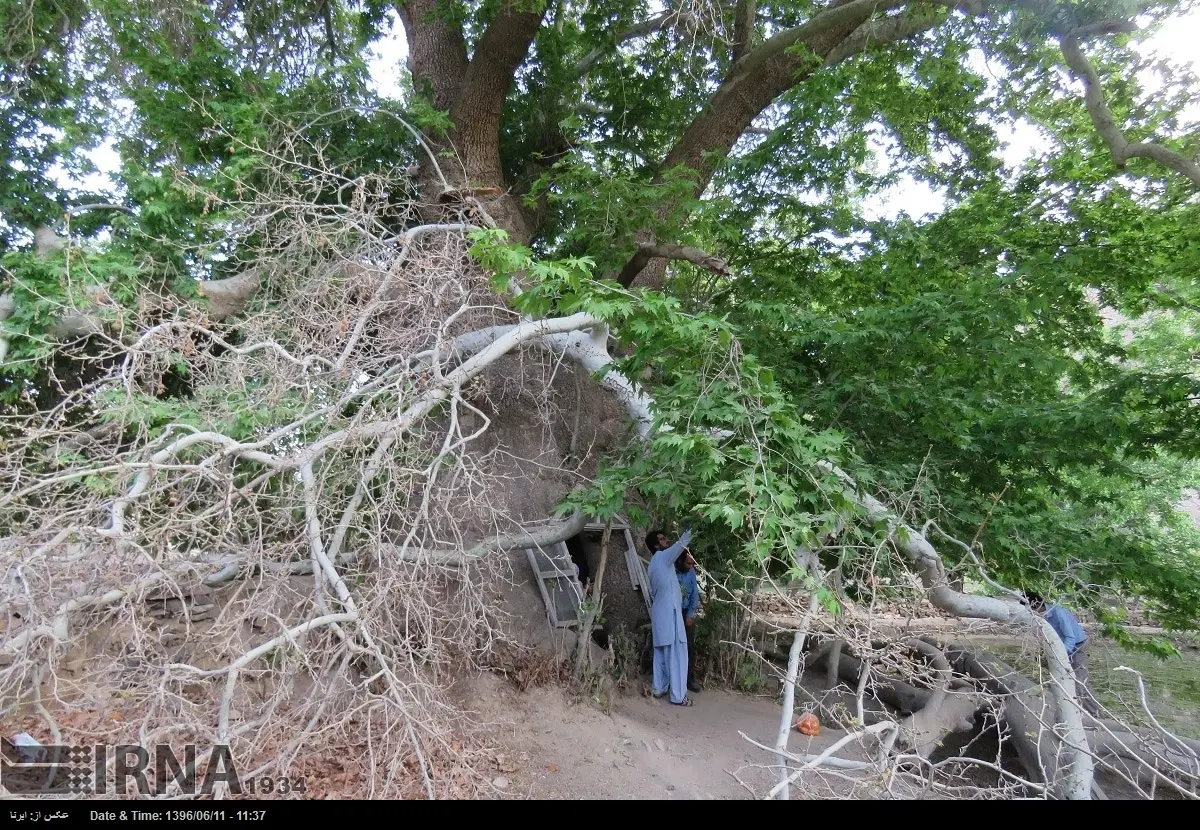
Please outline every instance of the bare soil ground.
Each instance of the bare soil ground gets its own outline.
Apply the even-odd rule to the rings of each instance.
[[[714,690],[692,695],[694,707],[680,707],[644,696],[627,695],[614,698],[608,714],[584,703],[572,702],[562,690],[548,686],[521,691],[493,675],[480,675],[463,686],[478,716],[491,724],[489,737],[504,748],[493,773],[494,798],[571,799],[650,799],[685,800],[761,798],[775,781],[771,755],[740,737],[739,731],[768,746],[774,745],[781,709],[773,699]],[[807,738],[792,730],[789,747],[792,752],[820,752],[846,733],[824,727],[819,737]],[[798,788],[791,797],[805,798],[804,788]]]

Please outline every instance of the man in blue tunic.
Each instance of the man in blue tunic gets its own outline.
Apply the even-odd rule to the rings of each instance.
[[[688,670],[687,675],[687,690],[697,694],[703,690],[695,681],[696,654],[695,643],[695,616],[700,606],[700,598],[695,563],[689,551],[685,550],[676,562],[676,566],[681,592],[682,610],[687,640]]]
[[[652,555],[647,573],[650,584],[652,641],[653,649],[653,695],[658,699],[669,693],[672,705],[692,706],[693,702],[686,694],[688,667],[687,637],[682,612],[682,595],[675,566],[676,560],[682,555],[692,536],[690,529],[685,531],[676,543],[669,545],[664,531],[652,531],[646,538],[647,547]]]
[[[1048,604],[1042,596],[1032,591],[1026,591],[1026,596],[1033,611],[1042,615],[1059,636],[1068,655],[1076,680],[1077,697],[1083,709],[1094,717],[1099,717],[1099,705],[1090,683],[1090,675],[1085,648],[1088,640],[1086,633],[1072,613],[1058,604]]]

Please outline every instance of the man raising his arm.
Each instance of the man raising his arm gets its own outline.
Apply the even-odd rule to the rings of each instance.
[[[652,555],[647,573],[650,584],[653,657],[653,694],[657,699],[669,693],[673,705],[692,706],[694,702],[685,695],[688,670],[688,654],[686,629],[683,620],[681,594],[675,564],[692,538],[691,530],[685,530],[678,541],[670,546],[664,532],[655,530],[646,536],[646,544]]]

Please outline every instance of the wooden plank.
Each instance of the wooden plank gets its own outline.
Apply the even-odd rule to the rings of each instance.
[[[565,543],[559,541],[547,549],[529,548],[524,549],[538,583],[551,625],[557,628],[576,626],[579,617],[574,611],[582,600],[583,592]],[[559,608],[560,600],[565,594],[566,604],[571,604],[573,613],[567,616],[565,608]],[[552,570],[544,569],[547,564]]]
[[[554,608],[554,603],[548,591],[538,566],[535,556],[534,550],[527,548],[525,551],[544,601],[548,616],[551,625],[557,627],[557,623]]]
[[[625,559],[631,583],[635,589],[641,589],[643,586],[640,578],[639,569],[637,563],[637,553],[627,532]]]
[[[651,602],[647,570],[637,552],[633,538],[629,530],[625,530],[626,546],[626,562],[631,581],[634,587],[642,596],[647,612],[651,612]]]
[[[628,531],[630,528],[629,522],[618,515],[612,521],[612,530],[623,530]],[[584,525],[584,530],[589,531],[598,531],[602,532],[605,528],[605,522],[594,521],[590,521]]]

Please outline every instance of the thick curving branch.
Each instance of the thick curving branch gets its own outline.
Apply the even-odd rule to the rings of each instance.
[[[949,694],[953,671],[949,661],[942,649],[931,643],[914,637],[904,640],[904,646],[921,654],[928,659],[938,676],[937,682],[925,706],[905,718],[900,725],[899,738],[914,754],[926,759],[935,751],[947,734],[970,729],[981,702],[974,694]]]
[[[663,171],[683,167],[695,173],[694,196],[704,192],[716,170],[758,116],[788,90],[798,86],[820,71],[834,50],[841,48],[833,62],[849,57],[873,42],[868,35],[877,31],[881,39],[900,40],[935,26],[944,16],[918,15],[919,22],[889,23],[890,18],[879,21],[880,29],[865,28],[878,14],[911,3],[906,0],[836,0],[800,26],[777,33],[736,60],[709,99],[707,106],[688,124],[659,166]],[[654,290],[661,286],[667,261],[655,258],[630,280]],[[933,0],[915,5],[960,8],[969,13],[981,14],[987,5],[973,0],[963,3],[947,0]],[[663,219],[676,205],[666,201],[655,210]],[[655,240],[648,231],[637,241],[648,244]]]
[[[582,313],[572,317],[581,321],[570,331],[548,332],[536,340],[537,344],[570,358],[593,375],[604,373],[598,382],[615,395],[625,408],[632,420],[639,436],[644,440],[651,438],[653,427],[653,400],[636,384],[614,369],[612,357],[607,348],[609,332],[607,325],[598,318]],[[459,336],[449,346],[445,352],[432,350],[423,356],[426,365],[451,356],[460,357],[477,353],[512,333],[518,326],[507,325],[491,327]]]
[[[502,0],[500,9],[480,38],[462,77],[461,86],[449,109],[453,130],[454,143],[462,157],[467,178],[466,186],[498,186],[504,181],[499,146],[499,131],[506,95],[515,82],[515,72],[524,60],[550,4],[525,4],[517,0]]]
[[[822,68],[831,67],[852,57],[865,52],[869,47],[889,44],[915,36],[934,27],[945,20],[945,15],[936,12],[868,20],[857,28],[851,35],[836,46],[824,57]]]
[[[618,34],[614,39],[611,45],[607,47],[598,46],[589,51],[575,66],[575,71],[577,75],[583,76],[603,57],[607,50],[614,48],[628,41],[647,36],[667,27],[676,16],[674,12],[669,10],[656,16],[632,25]]]
[[[648,441],[653,433],[653,400],[636,384],[612,367],[612,358],[607,349],[608,328],[602,324],[595,327],[590,334],[579,332],[543,339],[544,343],[561,351],[593,375],[604,373],[599,382],[602,387],[613,393],[626,409],[640,438]]]
[[[650,260],[655,258],[673,260],[686,261],[705,269],[727,276],[733,272],[724,260],[698,248],[671,244],[642,244],[617,276],[616,281],[627,289]]]
[[[1069,755],[1069,768],[1058,784],[1060,796],[1071,799],[1090,799],[1094,774],[1094,761],[1089,751],[1084,728],[1084,714],[1076,696],[1074,674],[1061,641],[1048,622],[1023,605],[992,598],[961,593],[950,586],[941,556],[923,534],[904,524],[884,505],[869,494],[859,492],[859,501],[872,521],[885,523],[896,546],[917,570],[931,602],[938,608],[960,617],[986,619],[1004,623],[1021,623],[1040,630],[1051,673],[1050,692],[1058,720],[1064,727],[1063,743]],[[858,491],[858,487],[848,475],[833,465],[825,462],[825,467]]]
[[[1155,162],[1186,177],[1195,187],[1200,188],[1200,164],[1155,142],[1129,142],[1104,99],[1100,77],[1082,49],[1080,41],[1087,36],[1137,31],[1136,25],[1127,21],[1103,21],[1076,29],[1062,38],[1060,42],[1062,53],[1073,74],[1083,83],[1085,105],[1098,133],[1110,152],[1117,168],[1123,170],[1130,158],[1144,158]]]
[[[909,0],[851,0],[840,4],[834,4],[799,26],[779,32],[748,53],[733,66],[722,85],[739,86],[753,79],[767,62],[799,44],[806,43],[822,35],[834,32],[847,24],[857,26],[871,15],[905,5]]]

